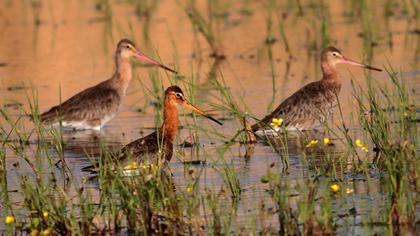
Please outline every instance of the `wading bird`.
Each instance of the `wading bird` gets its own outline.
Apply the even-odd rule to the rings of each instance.
[[[308,84],[283,101],[274,111],[252,126],[252,130],[259,136],[272,135],[277,135],[278,131],[282,128],[278,125],[273,124],[273,119],[282,120],[283,128],[290,130],[309,130],[319,128],[325,122],[337,103],[337,97],[341,88],[341,79],[336,68],[337,64],[347,64],[361,67],[372,70],[383,71],[380,69],[356,62],[343,56],[339,50],[333,47],[327,47],[323,52],[321,58],[321,65],[323,76],[321,80],[314,82]]]
[[[143,155],[156,153],[160,150],[162,150],[162,155],[167,161],[171,160],[173,152],[173,144],[178,128],[178,104],[193,111],[221,125],[223,124],[189,103],[186,99],[182,90],[177,86],[172,86],[167,88],[165,92],[163,115],[163,124],[157,131],[130,143],[121,149],[119,159],[124,159],[130,156],[137,159]]]
[[[79,130],[82,129],[99,129],[117,114],[122,103],[122,100],[126,93],[127,88],[132,77],[132,67],[129,59],[133,58],[160,67],[171,72],[176,73],[175,71],[150,58],[140,51],[136,49],[134,43],[127,39],[122,39],[117,45],[115,56],[115,60],[116,68],[115,72],[111,78],[92,87],[85,89],[59,105],[53,107],[49,110],[41,114],[41,121],[45,124],[56,125],[61,121],[63,126]]]

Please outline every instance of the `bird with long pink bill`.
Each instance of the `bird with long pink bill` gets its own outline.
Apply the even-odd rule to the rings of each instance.
[[[274,111],[252,126],[252,130],[259,136],[272,135],[277,135],[281,129],[294,130],[309,130],[316,129],[322,126],[332,112],[337,103],[337,98],[341,88],[341,79],[336,67],[339,64],[346,64],[361,67],[367,69],[378,71],[383,71],[380,69],[354,61],[344,57],[340,51],[333,47],[328,47],[322,52],[321,59],[321,66],[323,77],[321,80],[310,83],[304,86],[282,102]]]
[[[133,58],[164,69],[174,73],[177,73],[172,69],[149,57],[135,47],[134,43],[127,39],[122,39],[117,45],[115,56],[115,71],[111,78],[78,93],[59,105],[53,107],[40,115],[43,124],[52,125],[57,125],[60,121],[63,126],[77,130],[84,129],[100,129],[117,114],[120,108],[127,89],[132,77],[132,70],[131,59]]]

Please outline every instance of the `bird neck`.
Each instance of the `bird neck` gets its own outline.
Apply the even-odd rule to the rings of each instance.
[[[169,142],[172,143],[175,138],[177,132],[178,126],[178,110],[176,104],[175,104],[169,100],[170,99],[165,98],[164,105],[164,121],[161,128],[161,133],[162,131],[165,139],[165,142]]]
[[[322,62],[321,66],[324,80],[328,80],[332,82],[334,82],[340,85],[341,84],[341,80],[337,71],[336,66],[331,64],[331,63],[326,62]]]
[[[130,81],[132,77],[132,67],[129,59],[124,59],[117,57],[116,60],[116,71],[113,77],[116,83],[118,88],[120,88],[123,93],[125,93]]]
[[[341,89],[341,80],[335,66],[329,63],[324,63],[324,61],[321,65],[322,70],[323,74],[323,78],[321,81],[322,83],[332,89],[332,91],[333,91],[338,94],[338,93]]]

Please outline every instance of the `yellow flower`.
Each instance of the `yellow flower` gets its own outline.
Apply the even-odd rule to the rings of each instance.
[[[334,184],[330,186],[331,193],[332,191],[334,194],[339,192],[340,190],[340,186],[338,184]]]
[[[346,188],[346,193],[349,194],[354,192],[354,190],[350,188]]]
[[[193,188],[192,190],[192,187],[187,187],[186,191],[189,193],[192,192]]]
[[[156,174],[159,167],[156,165],[150,164],[151,170],[153,174]]]
[[[283,123],[283,119],[279,118],[273,118],[271,123],[270,125],[274,128],[279,128]]]
[[[136,162],[132,162],[130,163],[124,167],[124,170],[133,170],[138,169],[138,166]]]
[[[307,146],[305,147],[310,148],[314,146],[318,143],[318,140],[312,140],[305,145]]]
[[[43,211],[42,214],[44,218],[48,218],[49,214],[49,212],[47,211]]]
[[[42,235],[43,235],[47,236],[51,234],[51,229],[50,228],[46,228],[48,229],[43,230],[41,234]]]
[[[6,216],[5,221],[4,220],[5,224],[11,224],[15,222],[15,218],[12,216]]]
[[[328,137],[324,137],[324,141],[323,139],[324,143],[324,145],[328,145],[330,143],[330,139]]]
[[[39,231],[36,229],[32,229],[30,233],[30,236],[38,236],[39,235]]]
[[[356,139],[355,143],[357,147],[358,146],[362,151],[368,152],[369,151],[367,145],[362,143],[360,139]]]

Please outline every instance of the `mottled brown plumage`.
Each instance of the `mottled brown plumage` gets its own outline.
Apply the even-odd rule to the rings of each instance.
[[[173,142],[176,136],[178,125],[178,105],[181,105],[198,113],[203,116],[212,120],[221,125],[222,123],[211,117],[192,105],[186,100],[182,91],[178,86],[171,86],[165,91],[164,108],[164,120],[162,126],[156,131],[140,139],[134,141],[122,148],[120,152],[120,159],[124,159],[128,156],[132,156],[135,159],[147,154],[154,154],[161,150],[164,158],[168,161],[170,161],[173,153]]]
[[[41,115],[41,121],[45,124],[56,125],[61,119],[63,126],[78,129],[98,129],[114,117],[118,112],[130,81],[132,77],[132,69],[130,59],[135,58],[152,64],[174,72],[174,71],[159,63],[151,59],[136,49],[134,43],[127,39],[123,39],[118,43],[115,55],[116,70],[111,78],[94,86],[80,92],[61,104],[53,107]]]
[[[369,69],[380,71],[382,70],[355,62],[344,57],[339,50],[333,47],[328,47],[323,52],[321,58],[321,66],[323,74],[323,78],[318,81],[309,83],[286,99],[270,114],[252,126],[252,130],[259,135],[265,135],[276,134],[279,128],[270,126],[273,118],[279,118],[283,119],[285,128],[291,130],[306,130],[315,129],[321,126],[332,112],[337,103],[337,98],[341,88],[341,79],[336,69],[336,65],[342,63],[360,66]]]

